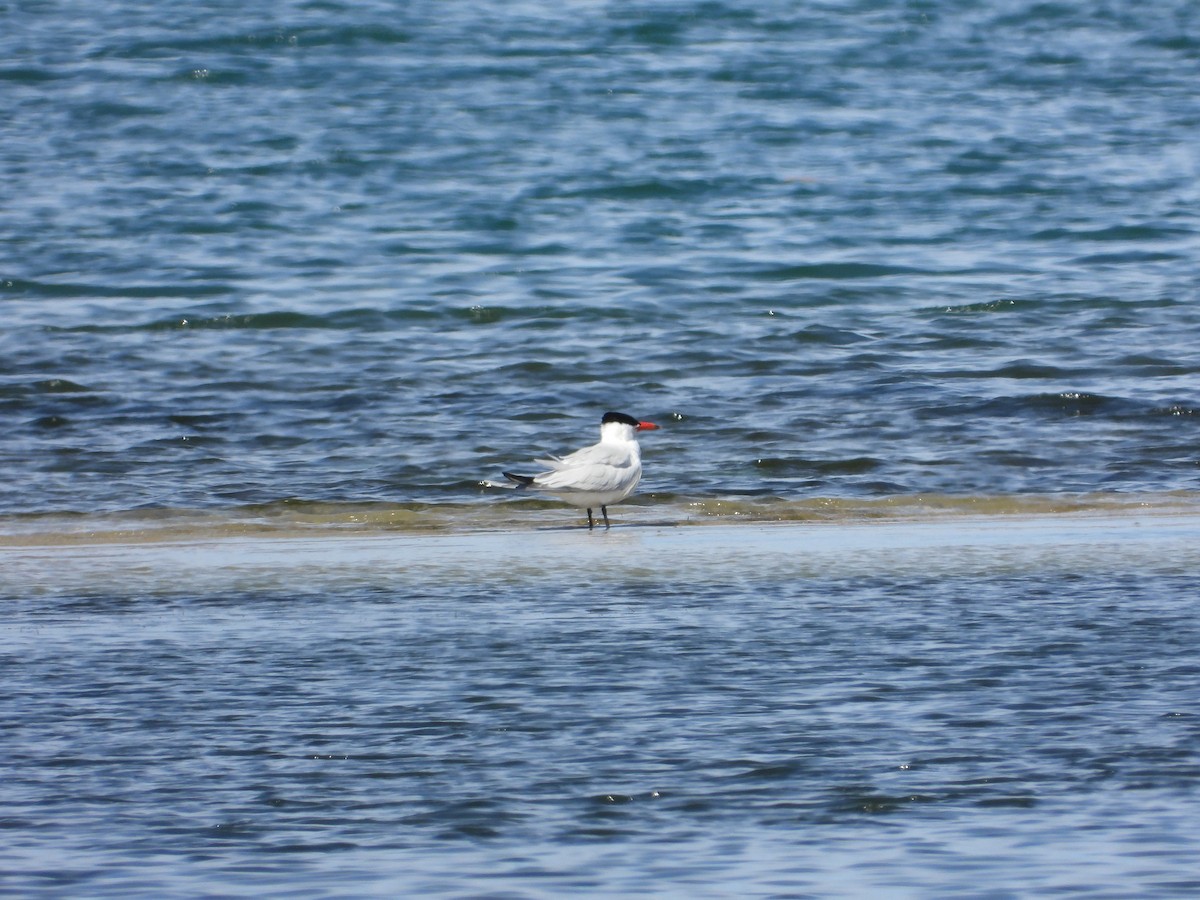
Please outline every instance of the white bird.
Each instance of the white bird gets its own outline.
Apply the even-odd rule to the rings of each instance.
[[[537,489],[554,495],[567,503],[587,510],[589,530],[594,527],[592,509],[600,507],[606,528],[610,527],[606,507],[631,495],[641,478],[640,448],[635,436],[635,432],[659,429],[657,424],[638,420],[626,414],[609,411],[602,416],[600,442],[565,456],[534,460],[551,470],[532,476],[503,473],[519,489]]]

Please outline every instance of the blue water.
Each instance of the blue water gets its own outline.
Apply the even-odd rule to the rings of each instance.
[[[200,4],[168,12],[105,2],[69,12],[53,5],[11,5],[3,11],[0,78],[8,111],[0,128],[0,173],[11,190],[0,212],[1,514],[220,508],[294,501],[495,503],[477,484],[520,462],[592,441],[601,412],[612,407],[670,426],[648,446],[645,489],[665,501],[735,495],[778,497],[1196,490],[1200,157],[1194,89],[1200,63],[1200,13],[1183,0],[1150,4],[830,4],[612,3],[564,11],[544,3],[392,4]]]
[[[6,556],[0,584],[6,616],[0,709],[4,807],[0,885],[22,896],[668,896],[735,897],[1190,896],[1200,889],[1196,868],[1200,738],[1195,576],[1200,560],[1200,520],[1150,516],[908,525],[787,525],[363,537],[94,547]]]
[[[6,673],[0,736],[0,892],[111,896],[258,892],[558,896],[565,893],[770,896],[1074,891],[1096,897],[1194,893],[1195,640],[1186,540],[1158,543],[1152,524],[1200,504],[1200,7],[1193,2],[722,2],[200,3],[174,8],[103,1],[0,4],[0,566],[0,661]],[[857,572],[873,541],[825,566],[793,570],[821,530],[782,525],[795,544],[771,545],[757,523],[788,519],[842,530],[897,516],[920,531],[966,513],[998,529],[1009,517],[1124,516],[1139,554],[1096,555],[1049,527],[1037,549],[944,550],[967,566],[946,571],[932,549],[916,563]],[[488,489],[483,481],[592,441],[608,408],[660,423],[642,442],[645,472],[638,496],[610,511],[617,528],[557,544],[579,511]],[[376,539],[414,564],[372,582],[373,557],[331,579],[291,560],[248,574],[206,551],[198,568],[169,548],[246,534],[340,542]],[[668,579],[621,571],[629,539],[654,560],[675,525],[717,521],[772,547],[758,575],[714,530]],[[487,542],[460,544],[461,569],[423,578],[413,532],[523,537],[497,572]],[[529,561],[552,551],[597,567],[546,574]]]

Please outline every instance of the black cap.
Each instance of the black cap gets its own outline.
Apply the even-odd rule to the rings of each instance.
[[[614,411],[610,411],[605,413],[602,419],[602,425],[614,422],[625,424],[636,428],[640,424],[638,420],[626,414]]]

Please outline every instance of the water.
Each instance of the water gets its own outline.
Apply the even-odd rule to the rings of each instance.
[[[506,467],[592,440],[601,412],[614,407],[670,426],[647,443],[646,490],[665,502],[699,498],[1192,491],[1196,490],[1198,169],[1194,91],[1200,36],[1194,3],[1129,7],[1012,2],[941,9],[919,4],[590,4],[567,15],[544,3],[391,5],[273,4],[270,10],[207,3],[166,14],[119,4],[9,7],[4,13],[0,169],[13,190],[1,213],[1,514],[238,508],[282,502],[496,504],[476,486]]]
[[[618,529],[599,539],[583,530],[447,536],[386,536],[77,548],[66,570],[46,575],[57,548],[7,559],[0,587],[20,626],[7,630],[0,721],[4,736],[6,885],[16,893],[106,896],[297,894],[540,897],[650,893],[663,896],[980,896],[1010,897],[1064,890],[1079,897],[1180,896],[1196,892],[1196,784],[1200,771],[1194,576],[1200,545],[1196,518],[1128,517],[939,524]]]
[[[1194,600],[1188,579],[1198,525],[1200,153],[1196,148],[1200,10],[1194,3],[663,2],[541,3],[203,3],[169,11],[123,3],[0,5],[0,457],[4,806],[0,891],[80,894],[314,893],[835,895],[1068,889],[1095,896],[1194,893]],[[488,490],[481,481],[592,440],[607,408],[662,424],[642,441],[646,475],[609,534],[577,534],[578,511]]]

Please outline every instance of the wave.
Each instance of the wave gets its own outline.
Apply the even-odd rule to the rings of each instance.
[[[148,321],[106,325],[48,326],[44,329],[51,333],[126,333],[186,330],[200,331],[207,330],[332,330],[341,331],[370,330],[375,331],[417,322],[435,321],[448,315],[445,311],[418,308],[386,311],[367,308],[356,308],[323,315],[284,310],[257,313],[208,315],[182,315]],[[469,318],[474,314],[467,310],[460,313],[460,317]]]
[[[932,271],[903,266],[853,262],[836,262],[768,267],[749,273],[752,277],[768,281],[817,280],[846,280],[883,278],[897,276],[928,275],[940,274]]]
[[[223,283],[200,282],[186,283],[117,285],[76,282],[54,282],[17,278],[4,280],[0,285],[4,293],[35,299],[133,299],[137,300],[160,299],[203,299],[228,296],[234,293],[233,285]]]
[[[1180,401],[1165,403],[1147,402],[1128,398],[1081,391],[1063,391],[997,396],[985,399],[966,400],[962,403],[928,407],[917,412],[920,418],[955,418],[965,416],[971,418],[1070,418],[1098,416],[1114,420],[1136,420],[1195,416],[1200,411],[1195,404]],[[1066,376],[1050,369],[1043,373],[1039,367],[1013,366],[991,373],[956,373],[955,377],[1049,378]]]
[[[117,334],[178,331],[262,331],[315,330],[373,333],[403,330],[415,325],[456,327],[486,325],[517,321],[530,328],[565,326],[591,322],[637,323],[646,321],[651,312],[636,305],[615,307],[599,304],[584,306],[474,304],[451,306],[407,306],[403,308],[357,307],[324,314],[283,309],[254,313],[182,314],[140,321],[124,321],[111,324],[47,325],[41,329],[49,334]],[[829,334],[850,335],[852,340],[870,339],[831,329]],[[672,314],[668,311],[659,315],[659,322]],[[823,333],[816,327],[814,334]]]
[[[1127,241],[1154,241],[1178,238],[1191,238],[1196,233],[1190,228],[1167,225],[1139,224],[1141,225],[1116,225],[1086,229],[1059,227],[1040,230],[1031,235],[1032,240],[1047,241],[1067,240],[1074,241],[1120,242]]]

